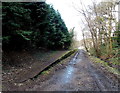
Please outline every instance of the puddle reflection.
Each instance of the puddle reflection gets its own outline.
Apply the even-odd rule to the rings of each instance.
[[[77,59],[78,53],[77,53],[72,60],[71,60],[69,65],[64,69],[59,78],[61,78],[59,80],[59,84],[63,84],[62,85],[67,83],[71,82],[71,81],[73,78],[74,74],[76,70],[76,67],[75,69],[74,64],[76,64],[81,61],[81,59]]]
[[[62,81],[64,81],[64,83],[68,83],[71,79],[73,75],[75,68],[71,67],[73,66],[68,66],[65,70],[65,71],[62,76]]]

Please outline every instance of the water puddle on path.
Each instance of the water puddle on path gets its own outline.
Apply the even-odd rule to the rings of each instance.
[[[70,80],[73,80],[74,75],[77,70],[78,69],[73,66],[82,60],[81,59],[77,59],[78,53],[74,56],[74,59],[73,57],[69,64],[62,72],[60,76],[60,84],[61,82],[63,86],[63,82],[64,84],[69,83],[72,81]]]
[[[73,76],[74,72],[74,68],[72,66],[68,66],[65,70],[63,74],[62,72],[61,79],[62,82],[63,80],[63,83],[69,83],[71,80]]]

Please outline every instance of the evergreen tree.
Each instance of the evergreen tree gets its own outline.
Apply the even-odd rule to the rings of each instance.
[[[72,36],[68,31],[68,30],[64,22],[61,17],[60,13],[59,12],[54,10],[54,8],[50,5],[49,5],[44,2],[31,2],[27,3],[9,2],[5,2],[7,3],[3,3],[3,16],[2,14],[3,20],[3,25],[2,23],[3,29],[3,49],[7,49],[9,47],[20,50],[21,49],[27,49],[31,46],[36,48],[41,47],[52,49],[67,49],[70,47]]]

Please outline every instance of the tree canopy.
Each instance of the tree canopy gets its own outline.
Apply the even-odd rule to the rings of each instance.
[[[55,10],[54,9],[52,5],[47,4],[44,2],[31,2],[27,3],[23,2],[22,3],[18,2],[4,2],[2,5],[2,24],[3,34],[2,32],[3,40],[3,50],[10,49],[20,50],[21,49],[36,48],[42,47],[50,49],[67,49],[70,47],[72,38],[73,37],[72,33],[69,33],[67,28],[59,12]]]

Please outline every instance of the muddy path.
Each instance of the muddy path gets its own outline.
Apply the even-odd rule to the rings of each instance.
[[[26,89],[26,91],[118,91],[118,83],[114,82],[115,81],[111,79],[109,78],[103,73],[92,66],[92,64],[84,50],[79,50],[76,54],[70,61],[68,65],[63,69],[56,71],[54,75],[47,80],[43,82],[40,82],[33,87],[34,88]]]

